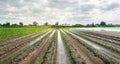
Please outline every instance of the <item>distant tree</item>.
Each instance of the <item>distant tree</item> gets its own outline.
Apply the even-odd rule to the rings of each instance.
[[[35,20],[33,23],[33,26],[38,26],[38,24]]]
[[[27,25],[30,26],[34,26],[31,24]]]
[[[87,24],[86,27],[91,27],[91,25],[89,24]]]
[[[2,26],[1,22],[0,24],[0,28]]]
[[[10,26],[14,27],[18,27],[20,25],[16,24],[13,24]]]
[[[100,25],[102,26],[106,26],[106,22],[102,21],[101,21]]]
[[[10,22],[5,22],[7,23],[3,24],[3,27],[10,27]]]
[[[95,27],[95,24],[93,22],[91,26],[94,27]]]
[[[83,27],[85,25],[80,24],[77,24],[73,25],[73,27]]]
[[[59,22],[56,22],[55,25],[58,26],[59,24]]]
[[[111,24],[108,24],[107,27],[115,27],[115,24],[114,26],[111,22]]]
[[[23,22],[19,22],[19,25],[22,26],[23,26]]]
[[[48,26],[48,22],[45,22],[44,25],[47,26]]]

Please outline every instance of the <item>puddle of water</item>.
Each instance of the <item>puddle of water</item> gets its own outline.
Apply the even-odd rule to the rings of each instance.
[[[52,37],[54,35],[55,31],[55,30],[51,33],[50,37]]]
[[[65,49],[61,36],[60,31],[58,31],[58,38],[57,36],[58,40],[57,44],[58,42],[57,47],[57,64],[67,64],[67,57]]]
[[[107,31],[116,32],[120,32],[120,27],[99,27],[95,28],[69,28],[71,29],[82,30],[86,30],[99,31]]]
[[[95,48],[100,50],[102,48],[98,46],[98,45],[91,42],[83,38],[76,35],[72,33],[67,31],[70,35],[71,34],[81,40],[85,42]]]
[[[48,31],[48,32],[44,34],[36,39],[30,42],[28,45],[30,45],[30,46],[36,43],[46,36],[47,34],[51,32],[52,31]]]
[[[90,34],[86,34],[88,35],[101,39],[111,41],[109,42],[113,42],[119,44],[120,44],[120,42],[113,40],[101,37],[94,35]],[[83,33],[85,34],[87,33]]]
[[[13,42],[19,40],[23,38],[29,37],[30,36],[32,38],[37,36],[39,34],[35,35],[34,34],[36,33],[32,33],[32,34],[25,35],[14,39],[6,41],[3,43]],[[44,32],[46,32],[45,30]],[[32,36],[33,35],[35,36]]]
[[[15,58],[15,56],[20,54],[21,52],[22,51],[23,51],[28,48],[30,47],[28,46],[31,46],[39,41],[43,38],[49,33],[53,31],[51,30],[49,31],[36,39],[30,42],[28,45],[24,46],[12,54],[6,58],[1,61],[4,61],[10,59],[12,60],[9,60],[9,61],[13,60],[10,58],[13,58],[13,55]],[[51,36],[53,36],[52,34]],[[54,34],[54,31],[53,32]]]
[[[116,53],[114,53],[114,52],[100,46],[92,42],[81,37],[74,34],[70,32],[66,31],[68,33],[79,39],[83,41],[89,45],[96,49],[100,52],[105,53],[105,54],[111,56],[115,56],[113,58],[118,61],[119,58],[120,60],[120,55]]]

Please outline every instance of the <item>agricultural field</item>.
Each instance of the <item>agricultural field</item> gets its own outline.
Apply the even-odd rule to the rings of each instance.
[[[3,28],[5,27],[0,27],[0,41],[2,39],[6,39],[7,38],[19,36],[24,35],[29,33],[38,32],[38,31],[48,29],[48,27],[44,26],[40,26],[42,27],[9,27],[5,28],[7,27]]]
[[[111,34],[114,33],[114,32],[97,31],[83,30],[79,30],[72,28],[60,28],[62,29],[55,28],[41,27],[43,28],[37,27],[39,28],[33,28],[35,27],[30,28],[26,27],[28,28],[4,28],[0,29],[0,64],[120,64],[120,37],[118,36],[116,36],[116,34],[120,35],[119,32],[115,32],[116,33],[114,34]]]

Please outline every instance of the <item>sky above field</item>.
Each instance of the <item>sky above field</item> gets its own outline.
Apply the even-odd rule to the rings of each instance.
[[[98,23],[103,20],[107,22],[107,23],[120,24],[120,0],[0,0],[0,23],[4,23],[9,21],[9,22],[13,23],[24,22],[25,24],[29,24],[35,21],[39,22],[39,24],[42,24],[46,22],[46,21],[50,23],[51,24],[53,24],[58,21],[61,23],[75,24],[77,23],[86,24],[94,22],[94,23]]]

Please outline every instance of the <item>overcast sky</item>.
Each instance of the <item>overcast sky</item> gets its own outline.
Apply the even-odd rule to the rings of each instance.
[[[26,24],[32,23],[33,21],[37,21],[41,24],[45,23],[46,21],[50,23],[50,24],[54,24],[57,20],[58,21],[61,23],[77,24],[76,23],[86,24],[94,22],[94,23],[98,23],[103,20],[107,22],[108,23],[120,24],[120,0],[0,0],[0,23],[4,23],[9,21],[9,22],[13,23],[17,23],[21,21],[25,23]]]

